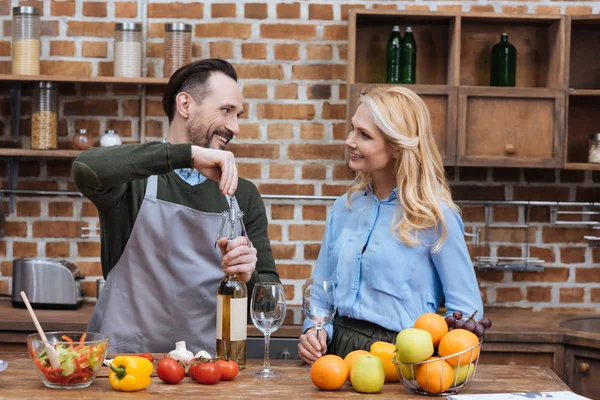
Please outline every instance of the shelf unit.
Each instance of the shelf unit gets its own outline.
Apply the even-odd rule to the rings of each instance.
[[[386,52],[387,42],[393,25],[400,25],[402,31],[411,25],[417,44],[417,85],[406,85],[422,96],[431,111],[434,134],[446,165],[554,168],[600,170],[600,166],[587,163],[588,134],[600,131],[600,122],[594,120],[593,115],[600,106],[600,50],[600,45],[600,16],[522,15],[488,13],[414,12],[407,11],[351,9],[349,20],[347,118],[348,124],[357,106],[359,92],[367,86],[385,85]],[[514,88],[489,87],[491,50],[504,32],[508,33],[510,42],[517,48],[517,82]],[[431,87],[437,87],[437,98],[431,98]]]

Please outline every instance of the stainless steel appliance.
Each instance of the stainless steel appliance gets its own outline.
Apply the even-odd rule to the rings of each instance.
[[[77,266],[69,261],[60,259],[31,257],[15,259],[13,263],[12,298],[12,306],[19,308],[26,308],[19,292],[25,291],[33,308],[56,309],[76,309],[80,307],[83,301],[81,285],[82,276]]]

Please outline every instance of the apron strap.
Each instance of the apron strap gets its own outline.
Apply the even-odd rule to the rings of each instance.
[[[157,175],[153,175],[147,178],[147,185],[145,194],[144,199],[154,202],[156,201],[157,191]]]

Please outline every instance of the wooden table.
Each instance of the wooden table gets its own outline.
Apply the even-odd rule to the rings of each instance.
[[[283,374],[281,378],[270,380],[262,380],[251,375],[252,372],[258,370],[262,362],[258,360],[249,360],[248,367],[233,381],[219,383],[215,385],[201,385],[186,377],[179,385],[169,385],[162,383],[153,373],[152,384],[146,389],[138,392],[128,393],[114,391],[110,386],[108,380],[108,368],[103,367],[99,375],[89,388],[78,390],[59,390],[46,388],[41,382],[36,373],[29,355],[25,353],[6,353],[0,353],[0,358],[9,362],[8,369],[0,374],[0,400],[17,398],[46,399],[111,399],[160,397],[171,396],[175,398],[200,397],[217,398],[278,398],[342,398],[362,395],[355,392],[348,384],[338,391],[332,392],[321,391],[312,385],[309,371],[302,368],[301,363],[297,361],[273,360],[273,369]],[[547,367],[489,365],[479,365],[473,383],[464,393],[498,393],[528,391],[569,391],[568,386],[564,383]],[[381,392],[367,398],[427,399],[427,397],[410,392],[399,383],[387,383]]]

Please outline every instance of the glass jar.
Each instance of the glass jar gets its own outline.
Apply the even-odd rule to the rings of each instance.
[[[86,150],[92,148],[94,143],[92,134],[85,129],[79,129],[73,137],[72,141],[72,145],[74,149],[81,150]]]
[[[192,24],[176,23],[165,24],[164,54],[163,77],[168,78],[181,67],[191,62]]]
[[[590,135],[589,151],[589,155],[588,159],[589,163],[600,163],[600,133],[595,133]]]
[[[126,22],[124,23],[115,23],[114,52],[114,77],[142,77],[142,31],[141,24]]]
[[[12,34],[12,74],[39,75],[40,71],[40,18],[38,10],[34,7],[28,6],[21,6],[17,7],[13,7]]]
[[[37,82],[34,86],[32,100],[31,133],[31,149],[57,149],[58,108],[58,96],[57,83],[53,82]]]
[[[114,130],[110,129],[102,136],[101,141],[100,143],[102,147],[108,147],[122,144],[121,138],[120,137]]]

